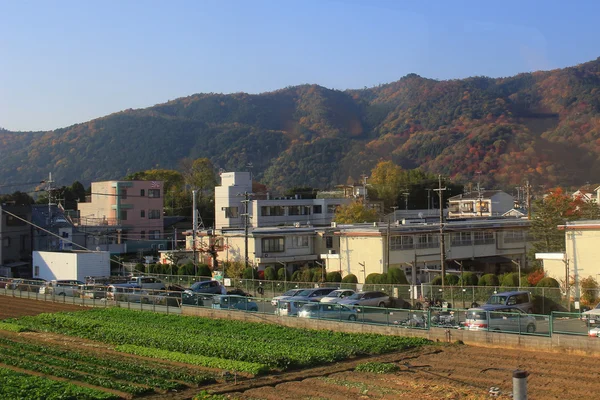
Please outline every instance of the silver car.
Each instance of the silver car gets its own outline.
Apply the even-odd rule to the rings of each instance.
[[[305,289],[293,296],[291,299],[298,301],[311,302],[319,302],[322,298],[337,289],[335,288],[314,288],[312,289]]]
[[[512,307],[497,307],[495,308],[472,308],[467,311],[464,325],[465,329],[472,330],[482,330],[527,333],[535,333],[536,329],[536,321],[534,316],[525,313],[518,308]]]
[[[306,289],[299,288],[301,289],[295,288],[297,289],[291,289],[283,293],[282,295],[274,297],[271,301],[272,306],[277,306],[278,302],[278,301],[286,299],[293,296]]]
[[[275,310],[275,314],[281,316],[297,316],[301,308],[310,302],[304,301],[297,301],[292,297],[287,299],[279,300]]]
[[[337,303],[341,300],[354,294],[355,292],[354,290],[344,289],[339,289],[331,292],[325,296],[319,301],[322,303]]]
[[[303,306],[298,313],[298,317],[305,318],[312,318],[327,319],[340,320],[357,321],[357,310],[339,304],[317,303],[311,303]]]
[[[367,292],[359,292],[352,295],[344,299],[339,301],[338,304],[350,306],[359,306],[382,307],[388,307],[391,305],[391,301],[390,297],[386,294],[382,292],[374,291]]]

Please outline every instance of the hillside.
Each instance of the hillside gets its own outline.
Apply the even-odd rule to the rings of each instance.
[[[273,189],[296,186],[328,187],[354,179],[370,171],[378,161],[390,159],[406,168],[420,167],[427,171],[446,175],[457,181],[472,181],[476,171],[481,171],[484,186],[512,188],[527,179],[536,185],[575,185],[599,179],[595,172],[600,165],[600,59],[566,69],[522,74],[507,78],[474,77],[462,80],[438,81],[411,74],[393,83],[360,90],[335,91],[315,85],[296,86],[261,94],[197,94],[145,109],[124,111],[70,127],[47,132],[11,132],[0,129],[0,178],[5,184],[39,181],[51,171],[61,185],[78,180],[87,185],[91,180],[118,179],[130,173],[155,167],[175,169],[183,157],[209,157],[216,167],[228,170],[247,170],[246,165],[252,163],[254,176]]]

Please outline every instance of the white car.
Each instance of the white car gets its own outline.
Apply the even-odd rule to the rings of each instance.
[[[322,303],[337,303],[341,300],[354,294],[355,292],[354,290],[344,289],[339,289],[331,292],[325,296],[319,301]]]
[[[299,288],[301,289],[295,288],[297,289],[291,289],[283,293],[282,295],[274,297],[271,301],[272,306],[277,306],[278,302],[282,300],[287,299],[290,297],[294,296],[300,292],[304,290],[305,289]]]
[[[600,335],[600,326],[595,326],[597,327],[590,328],[588,332],[589,337],[599,337]]]

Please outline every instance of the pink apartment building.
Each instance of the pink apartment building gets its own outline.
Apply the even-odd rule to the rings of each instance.
[[[155,240],[162,239],[164,231],[163,224],[163,181],[104,181],[91,183],[91,194],[89,201],[78,205],[80,224],[97,226],[104,225],[118,225],[121,229],[122,240]]]

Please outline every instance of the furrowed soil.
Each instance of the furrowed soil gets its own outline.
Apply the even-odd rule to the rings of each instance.
[[[348,360],[330,365],[253,378],[238,376],[235,383],[232,376],[217,384],[175,392],[146,395],[143,399],[190,399],[201,390],[235,399],[311,400],[374,399],[468,399],[511,398],[512,388],[512,372],[517,369],[526,370],[530,374],[527,380],[529,399],[568,399],[572,400],[593,398],[597,386],[599,358],[590,356],[467,346],[438,344],[421,348],[379,356]],[[112,346],[83,339],[52,334],[35,332],[17,333],[0,331],[3,336],[10,336],[21,341],[59,345],[100,356],[113,353]],[[0,296],[0,319],[50,312],[81,310],[86,308],[72,305]],[[354,372],[356,366],[367,361],[394,363],[399,367],[399,371],[389,374]],[[160,364],[167,368],[186,368],[207,373],[206,369],[176,363],[160,361],[119,353],[124,358],[139,358],[139,362]],[[580,340],[594,340],[585,336]]]

